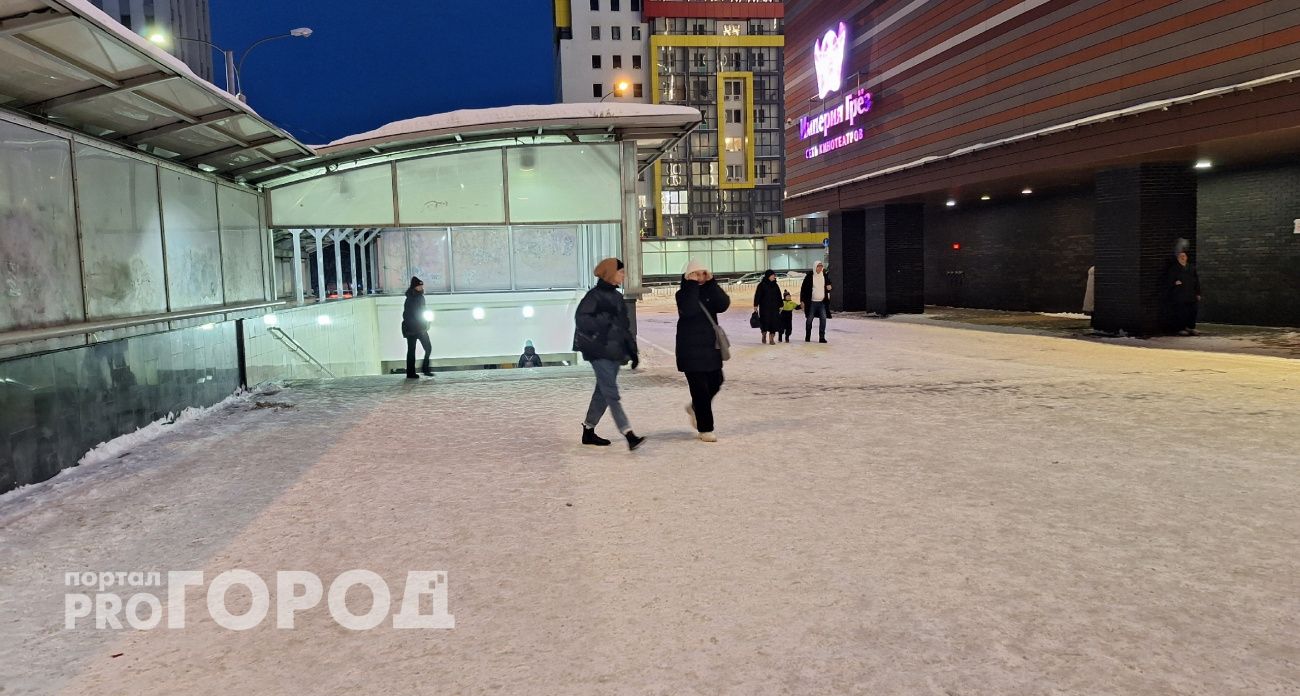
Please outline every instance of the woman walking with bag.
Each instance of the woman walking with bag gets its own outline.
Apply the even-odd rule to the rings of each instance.
[[[775,345],[778,334],[782,331],[780,314],[783,302],[781,287],[777,283],[775,271],[768,269],[764,274],[763,280],[757,286],[754,298],[754,305],[759,317],[763,343]]]
[[[693,427],[697,430],[699,439],[705,442],[716,442],[712,402],[724,381],[722,366],[729,353],[725,334],[717,324],[717,315],[728,310],[730,299],[704,264],[693,258],[686,266],[676,300],[679,316],[676,337],[676,357],[678,370],[685,374],[689,387],[692,401],[686,408]]]

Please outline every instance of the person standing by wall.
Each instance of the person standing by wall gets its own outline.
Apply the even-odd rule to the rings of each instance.
[[[800,299],[806,315],[805,342],[811,342],[812,325],[814,317],[819,318],[819,343],[827,343],[826,335],[826,327],[829,310],[828,306],[829,294],[832,288],[829,277],[824,272],[824,264],[819,260],[815,265],[813,273],[806,275],[801,288]]]
[[[717,326],[717,315],[726,311],[730,304],[730,298],[717,282],[708,268],[696,259],[691,259],[686,266],[676,298],[679,317],[676,335],[676,358],[678,370],[686,375],[692,402],[685,408],[701,442],[717,442],[712,403],[724,381],[722,353]]]
[[[429,323],[425,316],[425,307],[424,284],[418,277],[412,276],[404,304],[402,324],[402,333],[407,342],[406,365],[406,379],[420,379],[415,369],[415,347],[417,340],[422,347],[424,355],[421,370],[423,374],[430,377],[434,376],[430,364],[431,343],[428,332]]]
[[[1186,336],[1197,335],[1196,327],[1201,291],[1198,273],[1194,265],[1190,264],[1188,252],[1190,245],[1187,239],[1179,238],[1175,245],[1174,257],[1170,262],[1164,278],[1164,299],[1166,320],[1171,332]]]
[[[524,351],[521,355],[517,364],[517,368],[533,368],[542,367],[543,363],[541,356],[536,353],[534,345],[531,340],[526,340]]]
[[[583,425],[582,445],[608,446],[611,442],[595,434],[595,428],[606,411],[610,411],[619,430],[626,438],[629,450],[636,450],[646,439],[635,434],[623,409],[617,383],[620,366],[630,361],[632,370],[639,366],[639,354],[631,332],[624,297],[618,290],[626,276],[623,262],[615,258],[608,258],[601,261],[593,271],[598,280],[596,286],[590,289],[578,305],[575,316],[575,333],[573,349],[580,352],[585,360],[591,363],[596,379],[596,384]]]
[[[781,331],[780,318],[781,307],[783,302],[780,288],[777,282],[775,271],[769,269],[764,272],[764,276],[756,289],[754,299],[754,306],[759,315],[762,340],[765,344],[775,344],[777,334]]]

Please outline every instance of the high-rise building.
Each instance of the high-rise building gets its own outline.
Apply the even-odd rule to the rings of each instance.
[[[644,237],[758,238],[783,233],[782,202],[784,187],[783,4],[778,0],[555,0],[563,100],[568,101],[628,100],[693,106],[704,114],[704,124],[643,176],[641,231]],[[626,95],[615,92],[620,80],[628,83]]]
[[[650,74],[648,63],[648,30],[642,19],[642,0],[556,0],[557,25],[564,16],[570,23],[568,27],[559,26],[559,69],[561,84],[561,100],[568,103],[610,101],[648,102],[646,91]],[[621,92],[615,89],[620,82],[626,82],[628,88]]]
[[[178,57],[198,75],[209,82],[213,79],[212,63],[213,47],[200,42],[212,42],[208,0],[90,0],[91,3],[136,33],[144,35],[160,30],[174,39],[167,46],[169,51]],[[185,41],[180,38],[196,40]]]

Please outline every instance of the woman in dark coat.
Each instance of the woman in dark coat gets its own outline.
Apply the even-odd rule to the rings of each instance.
[[[679,316],[676,337],[676,358],[678,370],[685,374],[689,387],[692,401],[686,408],[690,420],[704,442],[716,442],[711,403],[724,381],[722,356],[715,327],[718,315],[729,308],[730,298],[713,277],[710,271],[699,261],[693,259],[687,264],[676,299]]]
[[[411,379],[420,379],[415,369],[415,347],[417,340],[423,348],[424,355],[422,365],[423,374],[430,377],[434,375],[430,366],[431,343],[428,332],[430,323],[425,319],[425,308],[424,285],[418,277],[412,276],[404,304],[402,323],[402,333],[407,342],[406,365],[406,378]]]
[[[610,441],[597,435],[594,429],[607,410],[611,413],[616,425],[627,441],[629,450],[636,450],[646,439],[635,434],[622,407],[617,381],[620,366],[630,362],[632,370],[639,366],[639,352],[630,328],[629,318],[623,294],[619,290],[626,277],[625,265],[618,258],[608,258],[601,261],[593,271],[598,280],[579,303],[575,315],[575,329],[573,349],[592,365],[596,383],[583,424],[582,445],[608,446]]]
[[[1201,291],[1198,273],[1195,266],[1189,263],[1188,249],[1190,245],[1186,240],[1180,238],[1175,246],[1175,254],[1165,273],[1163,286],[1165,310],[1165,316],[1170,332],[1188,336],[1197,335],[1196,327]]]
[[[782,331],[780,314],[783,301],[782,292],[776,280],[776,274],[773,270],[769,269],[765,271],[763,280],[757,286],[754,298],[754,306],[759,315],[763,343],[775,345],[776,335]]]

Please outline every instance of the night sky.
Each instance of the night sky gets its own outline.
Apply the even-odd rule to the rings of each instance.
[[[314,29],[312,37],[277,40],[257,47],[244,64],[241,82],[251,107],[309,144],[320,144],[401,119],[458,109],[555,102],[551,0],[227,0],[209,0],[214,43],[239,55],[258,39],[304,26]],[[214,50],[214,81],[224,84],[224,67]]]

